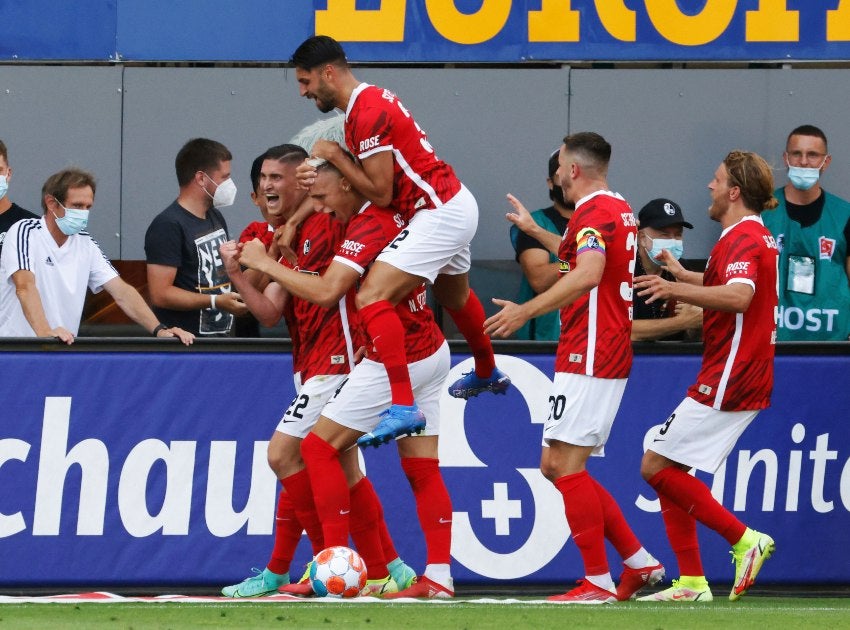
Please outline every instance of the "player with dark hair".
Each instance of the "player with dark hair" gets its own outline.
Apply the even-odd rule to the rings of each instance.
[[[644,586],[654,584],[664,577],[664,567],[646,551],[630,528],[613,496],[587,472],[586,463],[590,455],[602,456],[630,373],[632,361],[631,331],[632,276],[635,258],[636,222],[631,208],[621,196],[608,190],[607,175],[612,146],[597,133],[585,132],[565,136],[559,155],[557,175],[566,201],[576,204],[559,252],[563,275],[552,287],[525,303],[519,305],[503,300],[493,299],[503,309],[485,322],[487,333],[506,338],[531,318],[561,307],[561,333],[557,350],[550,414],[544,426],[541,470],[562,495],[567,521],[584,563],[585,576],[578,587],[548,599],[564,603],[602,603],[628,599]],[[625,565],[616,591],[606,556],[606,537],[622,557]],[[513,196],[512,204],[521,205]]]
[[[650,302],[672,298],[704,308],[704,349],[702,367],[686,398],[657,430],[641,464],[641,475],[657,492],[667,533],[682,575],[666,590],[640,599],[647,601],[711,601],[712,595],[702,569],[696,526],[698,521],[723,536],[732,545],[736,576],[729,598],[732,602],[744,595],[775,548],[773,538],[746,527],[713,497],[706,483],[687,473],[694,468],[713,473],[724,462],[742,433],[771,399],[776,333],[775,311],[777,304],[777,245],[761,220],[762,211],[776,207],[771,168],[759,155],[750,152],[731,151],[717,168],[708,187],[712,196],[708,214],[724,228],[712,251],[704,274],[685,270],[667,250],[662,256],[677,281],[673,283],[653,274],[635,278],[635,289]]]
[[[400,597],[451,597],[454,593],[450,567],[452,504],[439,469],[438,448],[440,390],[449,369],[448,347],[426,303],[423,283],[396,306],[406,332],[404,341],[413,387],[427,419],[425,434],[396,441],[402,468],[414,492],[419,520],[426,540],[427,556],[425,572],[414,584],[398,593]],[[405,224],[402,217],[370,205],[329,162],[319,166],[310,194],[317,209],[347,225],[344,240],[332,262],[321,276],[310,276],[271,264],[263,255],[258,241],[243,245],[240,262],[269,275],[292,294],[322,305],[328,305],[354,291],[357,282],[377,255]],[[371,347],[367,357],[354,368],[345,387],[334,396],[302,445],[302,454],[308,470],[327,546],[344,544],[348,537],[350,505],[341,461],[360,437],[374,428],[378,421],[378,411],[390,401],[386,371]]]
[[[405,332],[394,307],[424,281],[433,283],[434,296],[450,315],[472,349],[476,368],[449,387],[450,395],[465,399],[486,391],[505,393],[511,380],[497,369],[490,339],[483,334],[484,308],[469,286],[468,274],[471,262],[469,244],[477,229],[478,209],[474,196],[459,180],[450,166],[438,158],[422,129],[392,91],[359,82],[352,73],[340,44],[328,36],[313,36],[301,44],[292,56],[301,95],[314,100],[320,111],[327,112],[337,108],[345,112],[345,144],[358,161],[347,160],[339,143],[317,142],[310,155],[330,161],[359,193],[378,207],[400,214],[408,224],[377,258],[357,295],[357,306],[370,339],[388,372],[392,403],[375,429],[361,438],[359,444],[377,446],[397,436],[419,432],[426,422],[414,399],[404,348]],[[298,169],[302,185],[311,185],[317,173],[309,162]]]
[[[314,425],[327,401],[343,386],[354,364],[355,342],[348,316],[355,311],[343,295],[339,300],[319,306],[290,294],[278,283],[270,282],[261,293],[240,269],[237,243],[229,242],[221,246],[221,254],[231,279],[253,314],[265,325],[275,325],[283,315],[290,330],[297,394],[274,431],[268,447],[268,462],[284,489],[279,495],[274,546],[266,569],[240,583],[225,587],[221,592],[227,597],[252,597],[273,594],[290,583],[289,568],[303,528],[308,532],[314,555],[327,546],[313,499],[309,476],[301,456],[301,442]],[[416,574],[399,559],[383,519],[383,511],[371,483],[360,471],[357,448],[342,455],[347,485],[350,489],[351,535],[369,570],[369,591],[396,590],[398,582],[404,587],[411,583]],[[308,156],[304,148],[284,143],[265,152],[259,181],[271,203],[284,221],[312,203],[305,191],[297,186],[293,170]],[[344,227],[327,215],[313,213],[301,224],[296,238],[298,257],[293,265],[299,274],[318,275],[330,264],[344,233]],[[288,261],[271,259],[263,245],[259,254],[271,265],[282,268]],[[286,591],[306,595],[311,590],[298,583]]]

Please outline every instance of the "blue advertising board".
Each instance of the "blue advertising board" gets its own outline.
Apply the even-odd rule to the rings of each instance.
[[[222,585],[243,579],[251,566],[264,566],[270,552],[278,486],[266,462],[266,442],[294,393],[289,354],[236,352],[186,353],[80,352],[0,352],[0,395],[0,587],[67,585]],[[515,379],[507,396],[481,396],[467,402],[444,396],[441,409],[440,465],[453,501],[453,573],[458,583],[569,583],[581,576],[581,561],[566,524],[561,497],[538,471],[542,424],[547,414],[553,355],[498,355],[499,365]],[[778,551],[760,576],[759,583],[850,582],[850,535],[846,526],[850,500],[850,427],[844,420],[850,397],[846,384],[849,356],[778,356],[773,406],[759,415],[715,477],[699,475],[742,521],[775,537]],[[668,567],[668,577],[678,576],[652,489],[641,480],[638,469],[646,434],[673,411],[699,368],[699,355],[638,355],[604,458],[592,458],[588,469],[614,495],[642,543]],[[411,491],[399,466],[396,450],[390,445],[364,452],[365,468],[383,502],[389,529],[404,560],[421,571],[426,556]],[[706,576],[713,581],[730,582],[732,574],[728,545],[712,531],[700,529]],[[306,539],[299,547],[294,573],[310,558]],[[470,368],[470,359],[458,356],[449,379]],[[620,559],[610,549],[611,572],[618,576]],[[829,545],[802,544],[815,535]]]
[[[30,0],[24,3],[0,2],[0,59],[28,60],[201,61],[286,62],[297,45],[312,34],[327,34],[343,42],[351,60],[366,62],[484,62],[682,60],[726,61],[739,60],[850,60],[850,3],[846,0],[647,0],[638,3],[621,0],[397,0],[250,0],[237,3],[219,0],[172,2],[165,0]]]

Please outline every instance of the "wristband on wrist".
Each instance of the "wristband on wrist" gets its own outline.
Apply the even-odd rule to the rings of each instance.
[[[151,334],[153,335],[151,336],[157,337],[158,336],[158,332],[162,330],[167,330],[168,327],[164,324],[163,323],[159,323],[153,330]]]
[[[211,304],[210,308],[214,310],[216,309],[216,294],[211,294],[210,297],[210,304]]]

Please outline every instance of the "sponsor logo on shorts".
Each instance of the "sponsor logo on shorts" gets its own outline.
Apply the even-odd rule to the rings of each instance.
[[[710,386],[705,384],[701,384],[698,388],[699,392],[705,395],[710,395],[712,392],[713,388]]]
[[[575,363],[581,363],[583,359],[583,355],[578,353],[571,353],[569,356],[569,361]]]
[[[341,365],[345,363],[345,356],[343,355],[332,355],[330,359],[332,365]]]

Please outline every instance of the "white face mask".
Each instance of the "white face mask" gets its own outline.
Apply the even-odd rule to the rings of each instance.
[[[214,195],[211,196],[214,208],[221,208],[231,206],[235,201],[237,193],[237,187],[230,177],[219,184],[216,184],[217,187]],[[204,173],[206,177],[215,183],[209,176]],[[205,192],[209,195],[209,194],[205,188]]]
[[[8,189],[8,181],[5,175],[0,175],[0,199],[6,196]]]

